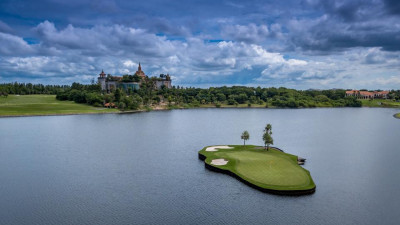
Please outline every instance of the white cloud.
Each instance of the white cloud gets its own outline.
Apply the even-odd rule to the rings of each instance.
[[[0,54],[10,56],[20,54],[29,54],[34,52],[34,49],[25,41],[20,37],[10,34],[0,32]]]
[[[98,26],[87,28],[76,27],[69,25],[62,29],[57,29],[53,23],[46,21],[37,26],[34,30],[38,35],[39,44],[31,45],[19,36],[4,33],[0,33],[0,41],[5,44],[0,46],[0,66],[2,70],[2,82],[6,79],[13,80],[12,76],[30,79],[42,79],[46,84],[46,79],[54,79],[61,83],[70,83],[72,78],[79,82],[87,82],[91,78],[96,78],[101,70],[114,75],[132,74],[136,71],[139,60],[142,64],[143,70],[149,75],[157,76],[161,73],[168,73],[174,77],[174,84],[195,84],[214,83],[218,85],[236,78],[238,74],[245,78],[242,84],[270,84],[300,88],[311,87],[320,88],[325,87],[362,88],[362,86],[373,86],[373,83],[384,86],[392,86],[396,84],[396,79],[389,78],[398,76],[398,69],[400,65],[400,57],[394,52],[386,52],[379,48],[359,48],[325,56],[301,55],[288,56],[281,53],[268,51],[267,46],[237,41],[208,42],[200,35],[187,38],[183,40],[170,40],[165,36],[159,36],[148,31],[120,25]]]
[[[269,27],[266,25],[258,25],[251,23],[247,25],[241,25],[223,24],[221,31],[221,36],[228,40],[232,40],[240,42],[251,43],[261,43],[270,38],[278,38],[278,39],[283,37],[281,29],[281,25],[277,24],[273,24]]]
[[[131,60],[125,60],[123,63],[124,66],[130,68],[136,67],[139,65]]]

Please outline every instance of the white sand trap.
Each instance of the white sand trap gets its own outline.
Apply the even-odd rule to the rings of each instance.
[[[211,164],[214,165],[225,165],[229,162],[227,160],[223,159],[215,159],[211,161]]]
[[[233,149],[233,147],[225,146],[210,146],[212,147],[208,147],[205,151],[217,151],[217,149]]]

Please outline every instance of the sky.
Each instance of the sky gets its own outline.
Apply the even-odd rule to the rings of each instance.
[[[400,89],[400,0],[248,0],[244,1],[226,0],[178,0],[174,1],[156,0],[137,1],[110,0],[0,0],[0,83],[15,82],[53,84],[90,83],[102,71],[113,75],[134,74],[140,61],[145,73],[150,76],[157,76],[162,73],[171,75],[173,84],[188,87],[232,86],[236,85],[270,87],[284,87],[300,89],[327,89],[334,88],[357,89]]]

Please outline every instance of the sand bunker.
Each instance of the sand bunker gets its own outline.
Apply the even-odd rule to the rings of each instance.
[[[233,147],[225,146],[210,146],[212,147],[208,147],[205,151],[217,151],[217,149],[233,149]]]
[[[229,162],[227,160],[223,159],[213,159],[211,162],[212,165],[225,165]]]

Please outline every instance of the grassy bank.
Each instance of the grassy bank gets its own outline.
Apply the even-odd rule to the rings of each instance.
[[[400,102],[393,101],[393,100],[382,99],[378,99],[368,100],[364,99],[359,101],[363,102],[362,103],[362,106],[365,107],[400,107]]]
[[[10,95],[7,97],[0,97],[0,116],[24,116],[35,115],[76,114],[97,113],[101,113],[118,112],[118,110],[114,109],[98,108],[83,104],[78,104],[71,101],[59,101],[55,99],[55,95]]]
[[[237,176],[251,184],[266,190],[271,190],[292,192],[314,190],[316,187],[310,174],[307,170],[298,165],[297,160],[297,156],[291,155],[272,148],[268,151],[259,147],[250,145],[246,146],[230,145],[235,148],[231,149],[219,149],[216,151],[206,151],[207,147],[202,149],[199,154],[205,157],[205,163],[210,166],[215,167],[221,170],[229,171],[233,173]],[[229,161],[226,165],[213,165],[211,161],[215,159],[224,159]]]
[[[396,118],[400,119],[400,113],[398,113],[394,115]]]
[[[84,114],[95,113],[106,113],[121,112],[117,109],[108,109],[100,107],[94,107],[89,105],[76,103],[72,101],[59,101],[55,99],[55,95],[9,95],[8,97],[0,96],[0,116],[19,116],[42,115]],[[266,108],[265,104],[242,104],[230,105],[222,103],[223,104],[203,104],[193,105],[189,104],[177,105],[172,104],[170,107],[166,103],[164,104],[156,105],[149,107],[149,110],[179,109],[186,108],[259,108]],[[374,100],[361,100],[364,107],[400,107],[400,102],[396,102],[389,100],[376,99]],[[277,108],[274,106],[269,106],[269,108]]]

